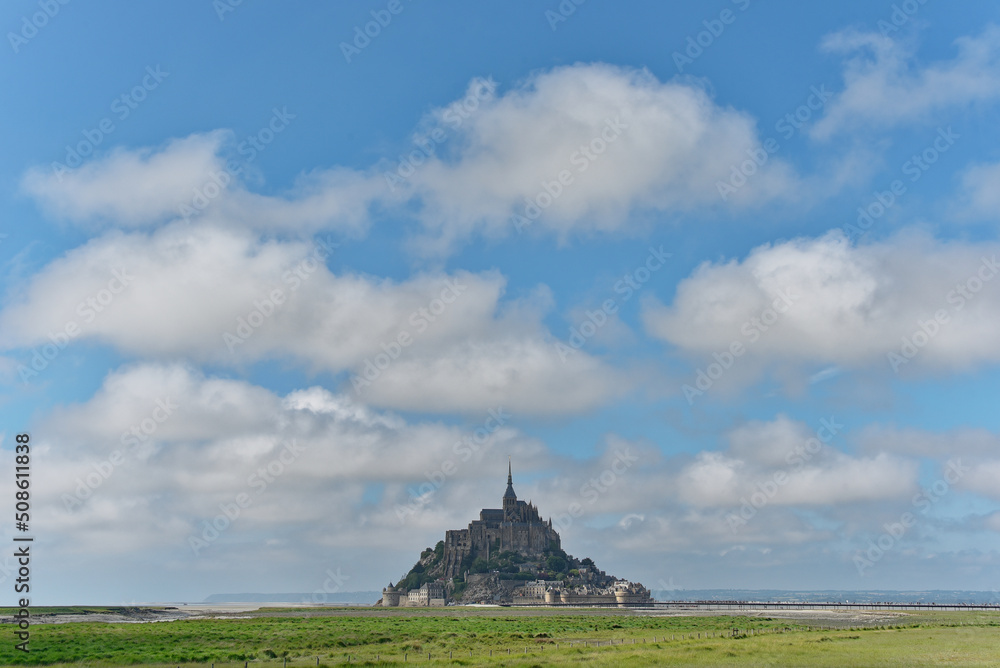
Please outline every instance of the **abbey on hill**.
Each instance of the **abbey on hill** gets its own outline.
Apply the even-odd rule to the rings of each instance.
[[[444,568],[443,577],[450,578],[463,575],[463,563],[480,557],[489,562],[491,547],[496,555],[508,551],[517,553],[524,557],[542,557],[547,550],[562,549],[559,534],[553,529],[551,520],[543,521],[534,505],[517,499],[512,483],[512,474],[509,462],[507,485],[502,501],[503,509],[481,509],[479,520],[473,520],[466,529],[446,531],[444,545]]]
[[[389,607],[445,605],[450,602],[476,603],[481,602],[530,605],[582,604],[586,605],[643,604],[651,601],[648,591],[640,584],[618,579],[598,569],[588,557],[579,561],[563,551],[560,538],[550,520],[543,520],[535,505],[518,499],[513,488],[511,467],[509,462],[507,484],[500,509],[481,509],[478,520],[473,520],[466,529],[447,530],[443,541],[421,553],[420,559],[398,585],[388,584],[378,605]]]

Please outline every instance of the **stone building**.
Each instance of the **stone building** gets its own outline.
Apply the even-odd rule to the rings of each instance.
[[[430,582],[424,584],[418,589],[414,589],[404,592],[395,587],[390,583],[389,587],[384,588],[381,603],[382,607],[416,607],[443,606],[447,603],[443,584]]]
[[[530,581],[523,586],[523,597],[533,599],[544,600],[546,591],[550,588],[555,587],[561,587],[562,583],[557,580],[550,581],[542,580]]]
[[[481,509],[479,520],[473,520],[465,530],[447,530],[444,543],[444,577],[449,578],[462,575],[462,564],[478,557],[488,560],[503,551],[515,551],[527,557],[540,557],[545,550],[561,548],[559,534],[553,529],[551,520],[542,520],[536,507],[529,502],[518,500],[512,485],[512,474],[509,462],[507,487],[502,499],[502,509]]]

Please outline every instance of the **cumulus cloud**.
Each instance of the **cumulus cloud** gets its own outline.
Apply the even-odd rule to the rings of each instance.
[[[283,195],[260,195],[247,190],[247,177],[254,165],[244,157],[228,158],[235,140],[231,131],[221,130],[168,141],[164,146],[133,149],[119,148],[71,170],[56,170],[38,167],[30,169],[22,180],[22,188],[54,216],[94,226],[111,225],[127,229],[150,227],[181,218],[187,222],[207,216],[213,223],[267,232],[310,233],[323,228],[355,233],[364,229],[368,221],[367,207],[376,194],[384,191],[380,184],[364,173],[339,167],[302,174],[291,191]]]
[[[89,402],[57,408],[35,438],[40,479],[38,508],[45,508],[43,520],[63,550],[117,553],[165,546],[186,552],[190,535],[202,536],[202,520],[214,518],[241,493],[253,499],[234,522],[231,535],[237,543],[251,535],[280,535],[285,525],[297,532],[336,534],[340,542],[350,542],[359,525],[359,508],[366,485],[385,490],[360,511],[368,516],[370,542],[388,541],[410,515],[396,513],[396,506],[415,503],[410,488],[427,481],[422,472],[440,470],[446,460],[453,463],[451,484],[475,485],[484,472],[478,462],[487,454],[497,461],[497,481],[503,453],[516,454],[525,465],[545,458],[540,445],[516,432],[508,415],[489,422],[489,438],[477,439],[472,430],[432,423],[409,424],[395,415],[374,411],[349,396],[314,387],[280,396],[244,381],[207,377],[187,366],[143,364],[114,371]],[[437,512],[458,512],[437,505]]]
[[[869,245],[851,245],[839,231],[817,238],[803,238],[756,247],[743,261],[705,262],[679,284],[669,307],[651,298],[644,305],[644,320],[648,333],[676,347],[679,352],[701,360],[742,345],[743,354],[736,366],[755,368],[771,365],[838,365],[852,369],[884,364],[883,368],[907,371],[913,366],[953,372],[1000,360],[995,341],[1000,328],[1000,293],[991,282],[998,270],[996,243],[938,242],[919,235],[905,235]]]
[[[466,525],[470,509],[496,506],[503,491],[507,454],[514,455],[515,489],[555,522],[570,553],[596,558],[600,566],[656,585],[647,555],[673,554],[674,566],[700,556],[752,562],[762,549],[799,564],[808,546],[846,532],[874,530],[909,506],[917,478],[917,461],[885,452],[848,456],[836,440],[810,451],[807,445],[818,429],[786,417],[750,422],[728,431],[724,450],[666,457],[656,444],[609,435],[597,440],[592,456],[560,456],[518,429],[516,415],[499,413],[458,426],[411,421],[363,404],[349,394],[312,387],[279,394],[241,380],[207,376],[183,364],[146,364],[126,366],[110,373],[92,399],[52,410],[34,432],[38,519],[47,529],[52,554],[71,560],[85,554],[135,558],[164,566],[166,578],[222,569],[241,577],[263,577],[246,552],[298,568],[329,564],[352,576],[350,588],[367,588],[402,574],[419,548],[441,539],[443,530]],[[789,476],[752,520],[734,532],[727,518],[779,470]],[[243,493],[250,499],[214,540],[205,528]],[[801,466],[778,457],[786,447],[809,455]]]
[[[135,150],[116,149],[106,156],[65,172],[36,167],[28,171],[22,182],[22,188],[56,216],[73,220],[101,219],[126,228],[139,227],[177,215],[178,204],[190,200],[195,190],[202,187],[210,178],[211,174],[224,170],[224,161],[217,155],[227,133],[218,131],[174,140],[157,150],[150,148]]]
[[[609,231],[627,228],[633,210],[684,211],[720,202],[716,182],[728,177],[730,168],[747,158],[746,151],[761,147],[753,119],[743,113],[716,105],[704,90],[685,83],[659,81],[648,72],[598,64],[579,64],[541,72],[501,96],[487,98],[455,131],[455,149],[445,156],[435,155],[405,180],[405,191],[419,203],[419,216],[428,230],[447,240],[480,228],[495,235],[540,228],[562,237],[574,232]],[[736,204],[783,195],[794,182],[782,162],[772,159],[750,184],[731,198]]]
[[[728,434],[729,448],[724,452],[702,452],[678,474],[677,485],[680,500],[701,507],[727,506],[736,509],[754,494],[763,494],[767,504],[775,506],[824,506],[899,498],[914,490],[917,470],[916,461],[884,453],[863,457],[851,457],[830,444],[837,435],[838,428],[835,420],[828,420],[813,428],[780,415],[775,420],[768,422],[753,421],[737,428]]]
[[[825,116],[810,129],[814,137],[825,140],[839,133],[859,128],[884,128],[899,124],[925,120],[942,111],[975,103],[992,101],[1000,97],[1000,28],[989,26],[980,35],[963,37],[954,42],[958,52],[954,59],[920,66],[912,49],[901,41],[872,32],[862,32],[851,29],[832,34],[823,41],[822,48],[828,52],[850,56],[845,66],[843,91],[827,104]]]
[[[502,405],[522,413],[573,412],[597,405],[626,386],[622,376],[581,351],[562,360],[550,334],[541,323],[546,299],[529,296],[520,300],[504,300],[505,279],[496,272],[425,273],[397,282],[356,274],[333,274],[325,262],[337,249],[330,238],[315,243],[263,241],[247,231],[176,223],[151,232],[109,233],[65,254],[32,277],[0,314],[0,345],[9,349],[89,339],[109,344],[127,354],[239,366],[269,358],[290,358],[311,371],[350,372],[350,386],[368,401],[409,409],[482,411]]]
[[[298,233],[330,228],[359,233],[370,222],[372,206],[394,215],[415,216],[426,231],[426,247],[440,250],[478,230],[494,236],[541,230],[564,238],[570,234],[622,230],[635,225],[634,211],[680,212],[721,205],[717,184],[754,151],[762,151],[754,120],[745,113],[715,104],[704,89],[683,82],[660,82],[647,71],[597,64],[578,64],[540,72],[498,96],[496,82],[474,79],[464,99],[434,111],[418,123],[414,151],[404,151],[401,162],[384,161],[363,170],[335,166],[303,175],[292,191],[282,196],[253,194],[246,188],[245,161],[224,159],[232,145],[232,132],[218,131],[175,140],[160,148],[119,149],[64,174],[36,167],[23,178],[22,188],[56,214],[72,220],[105,222],[126,228],[147,227],[172,219],[206,217],[212,221],[262,231]],[[727,198],[728,206],[741,206],[787,195],[796,181],[787,165],[772,156],[748,185]]]

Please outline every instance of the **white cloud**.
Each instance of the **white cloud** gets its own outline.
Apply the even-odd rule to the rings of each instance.
[[[932,432],[919,429],[880,425],[869,425],[859,434],[858,443],[865,452],[871,453],[884,451],[910,456],[944,459],[949,457],[978,458],[995,454],[1000,452],[1000,436],[981,428],[963,428],[940,432]]]
[[[648,333],[676,346],[679,351],[701,360],[729,350],[735,342],[743,346],[744,354],[735,365],[745,371],[768,365],[838,365],[848,368],[891,368],[889,353],[902,354],[904,336],[908,340],[941,310],[947,322],[926,328],[935,332],[928,342],[921,333],[912,363],[905,358],[899,369],[921,368],[954,371],[1000,360],[995,341],[1000,328],[1000,282],[992,280],[998,247],[993,243],[938,242],[915,234],[861,246],[850,245],[839,231],[821,237],[764,245],[752,250],[744,260],[703,264],[679,284],[672,304],[665,306],[650,298],[644,305],[644,320]]]
[[[822,47],[827,52],[852,55],[845,65],[843,91],[826,105],[826,115],[813,126],[811,133],[816,138],[827,139],[841,132],[861,128],[886,128],[898,124],[927,120],[942,111],[975,103],[992,101],[1000,97],[1000,29],[992,25],[975,37],[963,37],[955,41],[958,53],[954,59],[935,63],[921,67],[911,49],[902,42],[879,34],[851,29],[832,34],[824,40]]]
[[[902,498],[916,489],[917,461],[882,453],[867,457],[851,457],[832,444],[833,434],[819,432],[831,443],[824,444],[817,436],[817,430],[779,415],[771,422],[750,421],[728,433],[729,447],[726,452],[701,452],[677,476],[678,500],[701,507],[726,507],[736,512],[745,500],[756,494],[761,494],[767,505],[805,507],[843,504]]]
[[[247,191],[246,180],[255,165],[242,157],[227,160],[234,139],[231,131],[219,130],[170,141],[160,148],[118,149],[74,169],[60,172],[39,167],[29,169],[22,181],[22,188],[55,216],[96,226],[108,224],[127,229],[150,227],[181,218],[187,222],[205,217],[209,222],[262,231],[308,234],[320,229],[336,229],[357,234],[367,226],[369,202],[384,190],[378,179],[353,170],[337,167],[301,175],[292,190],[284,195],[264,196]]]
[[[233,135],[223,130],[172,141],[160,149],[117,150],[60,176],[38,167],[29,171],[22,182],[24,190],[58,215],[72,220],[109,222],[124,228],[151,226],[183,216],[205,216],[209,221],[257,230],[308,233],[325,228],[359,232],[369,223],[371,204],[398,215],[416,215],[428,234],[423,241],[438,251],[478,230],[491,235],[517,234],[511,216],[525,213],[528,200],[541,204],[540,217],[528,226],[564,238],[573,233],[622,230],[636,225],[635,211],[685,212],[696,208],[723,206],[716,183],[729,177],[730,169],[748,159],[747,151],[762,151],[753,119],[747,114],[716,105],[704,90],[688,83],[660,82],[647,71],[597,64],[580,64],[537,73],[499,97],[492,94],[497,84],[476,78],[464,99],[431,113],[417,125],[422,145],[433,146],[431,157],[416,152],[415,166],[385,161],[365,171],[336,167],[304,175],[287,196],[267,196],[248,192],[243,175],[226,171],[225,155]],[[740,206],[789,194],[796,181],[785,163],[772,156],[747,185],[728,197],[728,205]],[[463,100],[473,100],[476,108],[455,113]]]
[[[961,176],[961,187],[959,196],[958,213],[960,217],[995,221],[1000,219],[1000,162],[974,165],[964,170]]]
[[[128,556],[162,568],[167,579],[215,569],[250,577],[258,566],[246,562],[245,554],[295,568],[332,562],[352,577],[351,588],[398,577],[420,549],[442,538],[444,529],[465,526],[479,507],[495,507],[503,491],[507,453],[514,456],[515,490],[556,521],[568,552],[597,559],[603,569],[652,584],[650,555],[672,554],[679,562],[734,549],[743,564],[763,549],[797,565],[808,545],[826,545],[839,534],[875,530],[909,506],[917,478],[917,461],[884,453],[854,457],[829,444],[801,467],[781,465],[773,439],[795,441],[810,433],[807,425],[784,418],[744,424],[728,433],[728,450],[668,458],[653,444],[606,436],[589,458],[559,456],[517,430],[515,417],[473,451],[475,421],[463,427],[411,422],[359,403],[351,396],[313,387],[279,395],[243,381],[206,376],[184,365],[140,364],[112,372],[91,400],[55,409],[34,430],[39,518],[47,528],[52,557],[71,560]],[[787,470],[790,479],[737,534],[725,518],[778,470]],[[188,542],[243,492],[253,500],[196,558]],[[159,416],[138,445],[127,438],[154,414]],[[100,480],[78,504],[65,502],[88,480]],[[297,454],[276,466],[287,443],[295,441]],[[165,400],[175,406],[168,417],[154,412]],[[106,464],[116,450],[124,456],[110,471]],[[624,566],[631,559],[644,566]],[[0,491],[10,493],[9,480]]]
[[[659,81],[648,72],[599,64],[580,64],[541,72],[500,97],[489,98],[457,128],[456,148],[448,156],[431,158],[406,180],[407,192],[419,200],[422,223],[445,242],[479,228],[493,234],[514,233],[513,214],[525,214],[526,200],[541,201],[544,209],[533,225],[564,238],[571,233],[620,230],[632,224],[629,214],[636,210],[683,211],[720,203],[716,182],[728,178],[730,168],[748,158],[745,151],[760,148],[754,122],[748,115],[716,105],[703,90],[687,84]],[[786,194],[793,181],[785,165],[772,158],[747,187],[732,197],[736,204]],[[555,182],[563,170],[573,182],[548,188],[559,195],[549,198],[544,185]]]
[[[466,412],[480,410],[488,406],[506,406],[519,413],[541,412],[567,414],[577,412],[582,408],[600,405],[627,385],[624,374],[593,357],[574,353],[564,361],[555,350],[553,341],[511,334],[482,341],[459,342],[442,354],[431,357],[410,357],[393,364],[361,395],[376,404],[406,410],[436,412],[443,406]]]
[[[488,439],[475,446],[473,431],[431,423],[412,425],[393,415],[374,411],[348,397],[314,387],[281,397],[243,381],[207,377],[182,365],[146,365],[124,368],[110,374],[97,394],[86,403],[57,408],[33,436],[39,469],[39,521],[44,523],[60,550],[113,554],[159,548],[189,555],[188,535],[201,535],[200,523],[222,512],[218,504],[230,504],[241,493],[254,499],[238,518],[223,544],[257,535],[282,535],[282,528],[336,536],[342,545],[357,539],[359,509],[367,514],[372,525],[365,531],[367,544],[388,542],[392,534],[405,535],[417,545],[420,523],[404,526],[394,507],[413,501],[406,487],[426,482],[424,471],[441,469],[446,460],[455,465],[440,494],[472,493],[485,473],[478,463],[484,454],[497,464],[496,481],[500,496],[502,454],[513,453],[527,466],[544,456],[539,444],[520,435],[509,423],[497,426]],[[384,486],[384,492],[366,509],[361,500],[366,485]],[[434,503],[438,513],[460,513],[460,507]],[[435,514],[417,505],[421,521],[435,521]],[[302,549],[317,549],[316,542]]]
[[[969,470],[964,472],[955,485],[960,489],[972,491],[991,499],[1000,500],[1000,490],[997,485],[997,480],[1000,480],[1000,461],[994,453],[994,458],[988,459],[983,458],[975,459],[962,459],[961,464]],[[957,472],[951,475],[956,476]]]
[[[289,357],[312,371],[351,372],[361,379],[354,383],[367,401],[408,409],[482,411],[502,405],[515,412],[531,414],[585,410],[615,395],[625,384],[622,376],[581,351],[563,361],[542,321],[547,299],[530,296],[520,300],[502,300],[506,280],[496,272],[426,273],[398,283],[362,275],[330,273],[317,247],[301,242],[262,241],[246,231],[174,223],[150,233],[109,233],[65,254],[34,275],[0,314],[0,345],[8,349],[50,344],[50,339],[91,339],[111,344],[126,354],[240,366],[267,358]]]
[[[179,203],[190,201],[196,188],[201,188],[210,178],[211,174],[224,170],[224,162],[217,154],[227,135],[222,130],[171,141],[159,150],[148,149],[132,150],[116,149],[106,156],[62,173],[39,167],[29,170],[22,182],[22,188],[57,216],[74,220],[100,219],[127,228],[142,226],[176,216]]]

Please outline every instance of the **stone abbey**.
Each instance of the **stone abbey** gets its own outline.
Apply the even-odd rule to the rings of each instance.
[[[500,509],[481,509],[478,519],[471,521],[466,529],[446,530],[444,540],[422,552],[419,560],[397,585],[389,584],[376,604],[385,607],[446,605],[450,602],[528,605],[648,605],[651,601],[649,592],[640,584],[610,576],[597,568],[591,559],[576,559],[562,549],[560,537],[550,520],[543,520],[533,503],[518,500],[513,487],[511,466],[509,461],[507,484]]]
[[[512,475],[509,461],[507,487],[502,500],[503,509],[481,509],[479,520],[473,520],[466,529],[446,531],[444,546],[444,577],[448,578],[463,575],[462,564],[479,557],[489,561],[491,554],[495,555],[507,551],[517,552],[526,557],[541,557],[546,550],[561,549],[560,538],[557,532],[553,529],[551,519],[543,521],[534,505],[517,499],[512,483]]]

